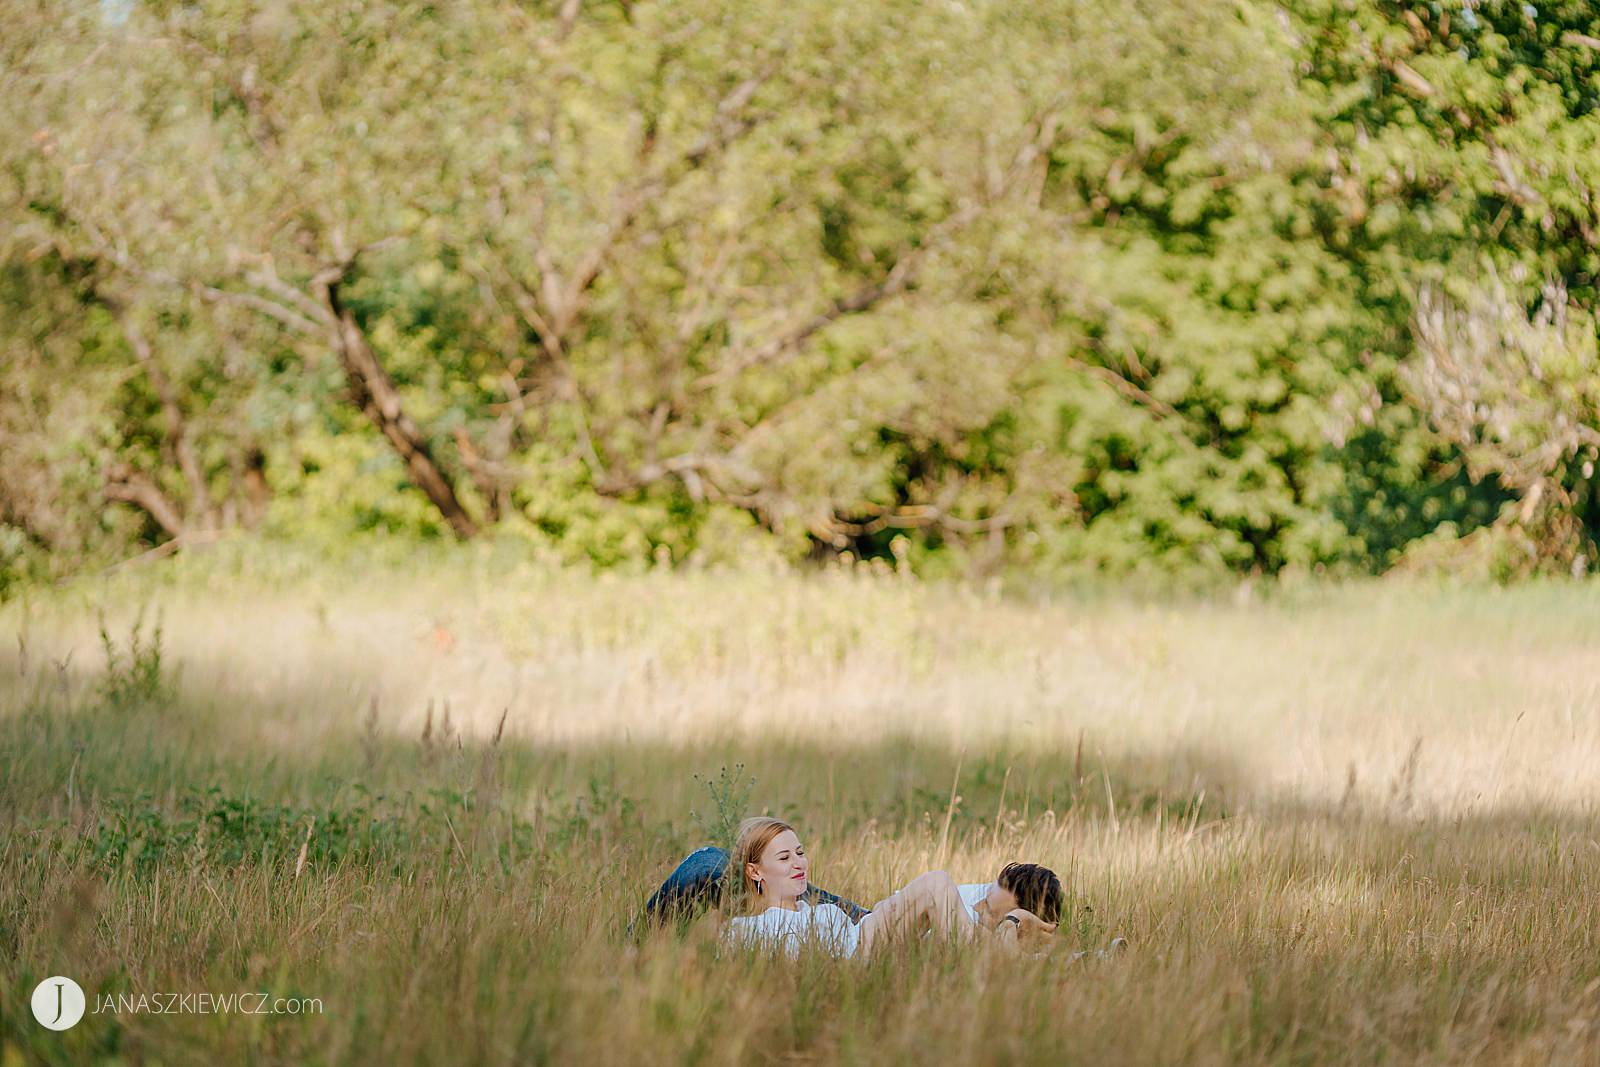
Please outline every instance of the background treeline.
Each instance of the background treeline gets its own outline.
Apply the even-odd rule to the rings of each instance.
[[[370,528],[441,537],[513,536],[598,563],[770,556],[895,556],[924,574],[1027,568],[1198,576],[1444,564],[1504,575],[1588,567],[1599,531],[1600,381],[1594,321],[1600,241],[1600,16],[1589,3],[1116,0],[838,4],[832,0],[119,2],[4,0],[0,55],[0,587],[243,528],[322,539]]]

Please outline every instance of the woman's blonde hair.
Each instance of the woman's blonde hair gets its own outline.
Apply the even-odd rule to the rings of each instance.
[[[757,895],[755,882],[749,877],[748,868],[749,863],[758,863],[769,845],[780,834],[785,831],[793,832],[793,827],[784,821],[770,817],[759,816],[745,819],[740,825],[732,857],[734,868],[738,873],[742,894],[739,899],[740,905],[746,904]]]

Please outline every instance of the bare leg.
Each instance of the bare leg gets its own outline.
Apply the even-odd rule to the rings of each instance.
[[[965,940],[975,935],[976,930],[960,899],[954,880],[945,871],[932,871],[919,876],[893,895],[878,903],[860,923],[857,955],[863,958],[870,955],[880,943],[904,940],[930,929]]]

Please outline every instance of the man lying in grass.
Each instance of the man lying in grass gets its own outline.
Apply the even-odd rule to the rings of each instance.
[[[857,922],[837,903],[807,901],[809,860],[794,828],[779,819],[759,817],[743,822],[733,856],[733,869],[741,879],[743,892],[736,902],[741,913],[729,920],[723,936],[727,942],[781,950],[797,957],[803,944],[812,943],[830,955],[866,958],[887,943],[901,942],[931,931],[963,942],[990,935],[1003,950],[1041,953],[1055,929],[1062,895],[1059,879],[1048,869],[1029,864],[1008,864],[996,882],[958,886],[945,871],[926,872],[879,902]]]

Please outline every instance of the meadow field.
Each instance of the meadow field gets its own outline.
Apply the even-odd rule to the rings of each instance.
[[[0,1064],[805,1063],[1582,1064],[1600,1059],[1600,585],[1580,581],[1499,588],[1384,582],[1335,587],[1278,585],[1207,598],[920,583],[883,568],[599,574],[520,562],[484,545],[384,561],[271,554],[229,546],[19,596],[0,611]],[[1069,892],[1054,956],[1027,961],[933,943],[862,964],[719,955],[709,924],[629,935],[643,899],[685,851],[725,832],[727,820],[766,810],[796,822],[811,849],[815,883],[867,903],[928,868],[979,881],[1019,857],[1054,866]],[[206,990],[318,998],[320,1011],[298,1014],[93,1012],[100,995]],[[83,985],[92,1013],[60,1034],[35,1024],[27,1000],[39,980],[59,973]],[[1067,960],[1120,934],[1133,947],[1114,960]]]

